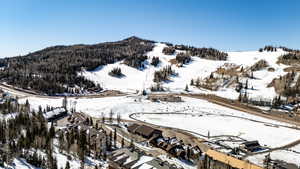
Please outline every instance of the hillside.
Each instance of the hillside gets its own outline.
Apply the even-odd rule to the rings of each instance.
[[[277,51],[254,51],[232,52],[228,52],[227,60],[215,60],[202,58],[195,56],[191,56],[190,61],[184,64],[175,62],[179,53],[188,53],[188,51],[175,49],[174,53],[164,54],[163,50],[169,45],[162,43],[156,43],[152,51],[147,53],[148,59],[144,61],[145,66],[145,70],[138,70],[130,67],[120,62],[99,67],[92,71],[84,71],[83,76],[99,84],[106,89],[112,89],[127,92],[133,92],[145,90],[149,92],[154,89],[159,85],[165,92],[179,92],[200,93],[210,93],[232,99],[238,99],[240,93],[246,94],[251,98],[259,100],[266,100],[270,101],[275,97],[280,95],[270,83],[275,79],[283,76],[288,73],[288,65],[277,63],[279,57],[287,53],[282,49],[277,49]],[[154,78],[155,74],[167,66],[171,66],[173,73],[158,83],[154,82]],[[123,76],[118,78],[109,75],[109,72],[116,67],[121,69]],[[154,57],[159,59],[157,66],[151,64]],[[241,90],[237,88],[241,86]],[[186,85],[188,90],[186,92]]]
[[[134,36],[123,40],[115,42],[108,42],[90,45],[54,46],[23,56],[14,57],[10,58],[0,59],[0,64],[2,68],[0,72],[0,77],[1,81],[20,88],[33,90],[38,93],[50,95],[67,94],[80,94],[95,93],[101,91],[103,87],[92,79],[88,79],[82,76],[82,72],[99,70],[99,67],[108,65],[109,64],[121,63],[134,71],[147,71],[143,69],[147,66],[147,53],[152,51],[152,50],[155,45],[155,41],[145,40]],[[169,48],[180,49],[184,49],[199,57],[217,60],[221,59],[226,60],[227,54],[211,48],[198,48],[181,45],[169,46]],[[118,72],[119,71],[109,74],[115,77],[117,77],[113,74]]]
[[[83,94],[96,93],[104,90],[117,90],[125,92],[173,92],[208,93],[231,99],[238,99],[245,102],[250,100],[252,102],[262,101],[266,104],[271,104],[275,100],[279,105],[286,96],[293,102],[299,92],[300,82],[298,74],[299,70],[297,60],[300,51],[279,47],[267,46],[256,51],[228,52],[227,53],[211,48],[199,48],[182,45],[175,45],[168,43],[158,43],[153,41],[142,39],[134,36],[123,40],[115,42],[108,42],[90,45],[54,46],[24,56],[2,59],[0,59],[0,64],[2,67],[0,74],[1,81],[24,89],[29,89],[39,93],[50,95],[71,94]]]
[[[92,70],[99,66],[123,60],[126,65],[137,68],[142,66],[141,62],[146,59],[144,53],[152,50],[154,42],[153,41],[145,40],[135,37],[131,37],[129,38],[115,42],[100,43],[95,45],[83,45],[61,46],[57,46],[51,47],[23,56],[8,58],[0,60],[0,65],[4,66],[4,68],[0,73],[1,80],[13,85],[26,89],[30,89],[51,95],[59,93],[79,93],[91,91],[98,91],[102,89],[101,86],[97,85],[81,76],[76,75],[82,70]]]

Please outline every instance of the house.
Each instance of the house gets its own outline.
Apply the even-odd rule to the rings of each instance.
[[[202,168],[220,168],[241,169],[263,169],[263,168],[257,165],[250,163],[247,161],[238,159],[238,158],[233,157],[221,152],[219,152],[215,150],[210,149],[206,151],[204,155],[199,162],[199,167]]]
[[[168,163],[167,161],[164,161],[158,158],[156,158],[140,166],[140,168],[145,168],[160,169],[179,169],[176,166],[176,165]]]
[[[145,155],[145,153],[136,149],[123,148],[115,151],[110,155],[108,159],[109,169],[126,169],[137,168],[143,164],[144,163],[149,161],[153,159],[153,157]]]
[[[255,152],[256,151],[261,150],[261,146],[258,141],[247,141],[243,143],[242,143],[241,147],[240,145],[241,148],[251,152]]]
[[[144,125],[140,125],[142,126],[137,127],[135,131],[136,134],[140,135],[145,138],[150,139],[152,136],[157,135],[161,136],[162,135],[162,131],[157,129],[155,129],[151,127]]]
[[[202,153],[201,149],[197,146],[193,146],[195,147],[190,148],[190,153],[189,157],[190,155],[190,160],[197,161],[199,160],[202,154]]]
[[[128,132],[133,133],[135,133],[135,130],[141,125],[139,125],[135,123],[127,127]]]
[[[148,141],[152,146],[156,146],[157,147],[160,140],[160,139],[164,139],[162,137],[158,135],[155,135],[151,137]]]
[[[49,122],[57,121],[59,119],[68,115],[66,109],[64,108],[57,108],[51,111],[49,111],[43,114],[44,118]]]
[[[160,136],[162,135],[162,131],[157,129],[155,129],[149,126],[144,125],[132,124],[132,125],[127,127],[128,132],[139,135],[147,139],[149,139],[155,135]]]
[[[186,151],[181,148],[177,148],[176,150],[175,148],[175,157],[182,159],[186,159]]]

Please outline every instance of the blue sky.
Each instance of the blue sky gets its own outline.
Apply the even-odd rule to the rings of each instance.
[[[249,50],[255,50],[265,45],[281,45],[293,48],[300,48],[300,0],[294,0],[177,0],[0,0],[0,56],[13,56],[23,54],[54,45],[65,45],[82,43],[91,44],[100,42],[120,40],[133,35],[152,40],[172,42],[172,43],[193,45],[199,47],[212,47],[226,51]]]

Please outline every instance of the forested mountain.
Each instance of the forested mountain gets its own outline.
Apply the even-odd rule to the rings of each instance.
[[[123,40],[114,42],[108,42],[91,45],[85,45],[81,44],[68,46],[55,46],[46,48],[36,52],[31,53],[27,55],[8,58],[0,59],[0,64],[1,68],[0,73],[0,82],[4,82],[17,87],[34,91],[38,93],[50,95],[71,94],[82,94],[100,92],[103,88],[91,78],[86,78],[83,72],[92,71],[97,67],[115,63],[121,61],[120,63],[142,71],[149,62],[145,62],[148,58],[148,52],[152,51],[156,44],[154,41],[142,39],[134,36]],[[191,60],[191,56],[195,56],[203,59],[216,60],[226,60],[228,55],[228,54],[212,48],[199,48],[181,45],[174,45],[168,43],[162,51],[170,55],[176,52],[176,60],[178,64],[188,64]],[[159,55],[152,57],[151,64],[157,66],[160,62]],[[187,51],[184,53],[180,53],[183,51]],[[121,68],[119,71],[121,74]],[[114,73],[110,73],[112,76]]]
[[[83,76],[80,76],[80,71],[85,70],[93,70],[99,66],[108,64],[123,60],[126,65],[137,68],[142,68],[143,66],[142,62],[147,58],[144,54],[152,49],[154,45],[154,41],[145,40],[135,37],[131,37],[120,41],[101,43],[94,45],[83,45],[61,46],[50,47],[24,56],[19,56],[10,58],[0,59],[0,65],[4,68],[0,72],[0,80],[22,88],[29,89],[44,93],[51,95],[55,94],[68,92],[69,93],[79,93],[89,91],[87,90],[97,91],[101,90],[101,86],[97,85],[93,82],[84,78]]]

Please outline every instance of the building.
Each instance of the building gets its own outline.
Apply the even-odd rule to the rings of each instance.
[[[163,95],[149,95],[148,98],[150,101],[155,102],[161,101],[168,102],[182,102],[182,100],[180,96],[168,95],[167,96]]]
[[[258,141],[245,141],[247,142],[243,142],[240,147],[242,147],[240,148],[251,152],[253,152],[258,151],[262,149],[261,146]]]
[[[162,131],[157,129],[155,129],[149,126],[143,125],[133,124],[127,127],[128,132],[130,132],[130,133],[139,135],[147,139],[149,139],[154,136],[162,136]]]
[[[68,114],[65,108],[56,108],[56,109],[46,112],[43,114],[44,118],[49,122],[51,122],[59,120],[59,119],[64,117],[68,115]]]
[[[158,158],[156,158],[140,166],[140,168],[145,168],[160,169],[179,169],[176,166],[176,165],[168,163],[167,161],[164,161]]]
[[[198,168],[201,169],[217,169],[215,168],[222,169],[264,169],[261,167],[243,160],[241,160],[223,153],[214,150],[208,149],[210,150],[206,151],[204,156],[202,156],[200,162],[199,160]]]
[[[178,169],[176,166],[169,163],[158,158],[155,158],[151,156],[147,155],[142,151],[140,151],[136,149],[135,150],[127,148],[123,148],[115,151],[110,155],[108,159],[109,169],[138,169],[142,168],[157,169]]]
[[[110,155],[108,159],[109,169],[126,169],[137,168],[145,162],[149,161],[153,159],[153,157],[145,155],[145,153],[136,149],[136,150],[128,148],[123,148],[115,151]]]

